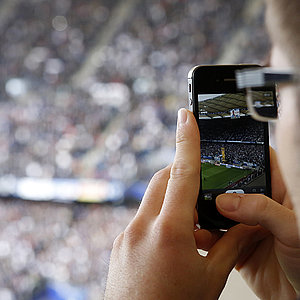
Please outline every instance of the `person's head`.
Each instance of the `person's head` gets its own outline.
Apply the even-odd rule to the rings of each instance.
[[[285,182],[291,195],[298,218],[300,227],[300,135],[300,84],[296,86],[286,86],[280,88],[281,110],[281,116],[276,127],[276,139],[279,155],[279,161]],[[271,38],[272,46],[271,66],[275,68],[291,68],[295,71],[300,71],[300,20],[299,16],[300,8],[300,0],[266,0],[267,7],[266,12],[266,23]]]

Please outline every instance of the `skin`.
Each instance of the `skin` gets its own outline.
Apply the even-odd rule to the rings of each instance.
[[[274,297],[278,299],[295,299],[296,293],[300,294],[300,249],[299,230],[297,230],[297,219],[300,220],[299,199],[300,192],[299,187],[300,170],[299,163],[300,142],[299,123],[300,119],[295,87],[291,86],[280,87],[281,111],[281,117],[276,126],[276,136],[279,158],[277,163],[274,151],[271,152],[272,182],[272,191],[273,199],[260,195],[246,195],[242,196],[228,195],[220,195],[217,200],[217,207],[223,215],[248,225],[254,225],[258,224],[269,231],[268,235],[258,243],[249,244],[249,249],[255,249],[243,260],[238,261],[237,268],[250,286],[261,299],[270,299]],[[271,63],[275,69],[285,69],[290,67],[289,61],[279,47],[273,47]],[[298,219],[292,209],[297,213]]]
[[[152,178],[136,216],[125,230],[115,241],[112,253],[105,299],[217,299],[225,285],[228,275],[235,265],[259,297],[270,300],[275,294],[277,299],[295,299],[295,289],[299,289],[298,277],[300,265],[299,239],[297,234],[296,219],[291,208],[291,203],[279,170],[275,152],[271,151],[272,182],[274,201],[262,195],[247,195],[243,197],[227,194],[218,198],[219,212],[248,225],[237,225],[223,235],[202,230],[195,230],[195,207],[199,185],[200,159],[199,145],[200,141],[196,121],[191,113],[183,109],[179,114],[176,141],[176,153],[173,165],[160,171]],[[209,250],[206,257],[199,255],[197,248]],[[238,197],[239,206],[234,202]]]
[[[280,167],[282,171],[285,182],[292,198],[293,207],[300,221],[300,187],[299,183],[300,173],[300,163],[298,155],[300,151],[300,100],[299,85],[298,88],[298,97],[297,95],[295,87],[286,85],[280,88],[281,108],[281,117],[277,124],[276,133],[276,138],[278,146],[278,151]],[[286,69],[287,68],[292,69],[292,64],[285,55],[284,49],[279,46],[274,46],[271,58],[271,63],[274,68],[281,69],[279,68]],[[300,222],[298,222],[299,233],[300,231]]]
[[[250,227],[243,225],[239,225],[231,229],[220,238],[205,230],[195,230],[195,209],[200,179],[200,139],[197,125],[192,113],[182,108],[179,112],[176,140],[176,154],[173,164],[154,175],[148,187],[136,216],[123,233],[119,235],[115,241],[112,252],[106,290],[105,299],[217,299],[223,289],[228,275],[240,257],[246,254],[249,243],[259,241],[265,236],[265,232],[256,227]],[[197,252],[198,247],[209,249],[208,255],[204,257]]]
[[[290,198],[284,186],[281,176],[274,176],[277,171],[279,173],[276,157],[273,157],[272,179],[273,189],[272,191],[274,200],[262,195],[222,195],[218,197],[217,204],[219,211],[224,215],[235,220],[251,226],[260,225],[262,230],[266,229],[266,236],[258,242],[250,242],[247,247],[249,252],[237,261],[236,268],[259,298],[266,299],[294,299],[299,291],[300,285],[299,275],[300,271],[300,242],[297,229],[297,221],[295,215],[291,209],[291,203]]]
[[[224,215],[242,223],[230,229],[224,234],[195,229],[196,222],[195,207],[199,186],[200,159],[199,134],[196,122],[192,114],[184,109],[179,111],[176,139],[176,154],[173,164],[154,175],[148,187],[136,216],[123,233],[118,236],[113,246],[106,290],[105,299],[218,299],[231,269],[235,266],[256,294],[262,299],[294,299],[300,291],[300,245],[296,214],[300,218],[299,182],[300,170],[298,155],[300,151],[300,129],[299,102],[292,87],[281,87],[282,117],[277,126],[277,141],[279,160],[271,148],[272,199],[262,195],[246,195],[232,194],[220,195],[217,199],[218,210]],[[275,46],[272,57],[272,66],[277,67],[286,67],[290,66],[281,49]],[[199,255],[197,248],[209,250],[206,257]]]

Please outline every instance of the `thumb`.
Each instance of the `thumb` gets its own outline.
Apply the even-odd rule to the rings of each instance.
[[[222,194],[217,197],[216,204],[219,211],[224,216],[239,222],[249,225],[260,225],[271,232],[275,237],[283,243],[290,246],[297,246],[299,240],[298,235],[295,215],[293,211],[271,199],[264,195],[258,194]]]
[[[265,238],[267,233],[264,229],[259,226],[249,226],[242,224],[238,224],[227,231],[213,246],[209,251],[207,257],[215,268],[222,274],[228,275],[232,269],[239,261],[243,260],[258,242]]]

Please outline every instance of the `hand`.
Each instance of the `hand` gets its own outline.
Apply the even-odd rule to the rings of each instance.
[[[300,242],[297,230],[296,218],[288,195],[278,167],[275,150],[271,149],[271,161],[272,193],[274,200],[262,195],[249,194],[247,195],[227,194],[221,195],[217,198],[217,206],[219,210],[223,215],[239,222],[253,226],[258,224],[267,231],[265,238],[258,242],[253,242],[248,245],[249,249],[248,253],[243,257],[239,259],[236,267],[260,299],[296,299],[296,293],[300,293]]]
[[[244,230],[233,228],[215,242],[211,233],[204,230],[195,231],[195,206],[199,189],[200,175],[200,141],[198,128],[194,116],[188,111],[182,108],[179,112],[176,140],[176,153],[173,165],[156,173],[150,182],[139,209],[135,217],[123,233],[118,236],[114,243],[111,258],[106,290],[105,299],[217,299],[225,284],[228,275],[245,249],[244,245],[248,245],[252,239],[256,239],[258,235],[252,229],[245,226]],[[210,249],[206,257],[199,255],[197,248],[197,244],[207,248],[214,244]],[[249,234],[244,233],[248,230]]]

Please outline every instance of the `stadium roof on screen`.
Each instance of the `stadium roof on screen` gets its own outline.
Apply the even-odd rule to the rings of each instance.
[[[231,117],[232,115],[231,111],[235,109],[239,109],[240,116],[244,116],[248,114],[248,111],[246,102],[245,95],[241,93],[234,94],[214,94],[200,95],[198,96],[199,110],[199,117],[204,118],[220,118]]]

